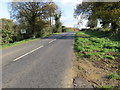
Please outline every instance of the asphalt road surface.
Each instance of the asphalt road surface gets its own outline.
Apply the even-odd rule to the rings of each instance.
[[[72,85],[72,61],[73,43],[74,40],[73,40],[75,32],[68,32],[57,35],[56,35],[42,39],[30,42],[12,47],[8,48],[2,50],[2,88],[64,88],[71,87]]]

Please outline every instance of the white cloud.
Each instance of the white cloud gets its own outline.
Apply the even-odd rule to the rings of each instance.
[[[54,0],[52,1],[58,2],[64,5],[71,4],[77,5],[76,4],[82,3],[83,0]]]
[[[75,4],[75,5],[83,2],[81,1],[83,0],[61,0],[61,3],[64,4],[71,4],[69,3],[74,4]]]

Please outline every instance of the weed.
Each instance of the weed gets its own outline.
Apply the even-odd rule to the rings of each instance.
[[[114,56],[110,55],[105,55],[104,58],[110,59],[114,60],[116,58]]]
[[[119,80],[120,78],[118,74],[116,73],[112,73],[106,77],[108,77],[108,79],[114,79]]]
[[[105,58],[113,60],[117,57],[119,56],[119,54],[113,55],[106,55],[107,53],[112,52],[118,52],[118,53],[120,52],[119,48],[119,44],[120,44],[118,41],[113,41],[105,37],[103,37],[100,35],[98,35],[102,33],[93,32],[87,31],[89,32],[85,31],[87,32],[77,32],[75,36],[76,36],[75,39],[75,48],[78,53],[81,53],[85,54],[81,56],[84,56],[84,58],[89,58],[96,59],[94,58],[103,59]],[[95,37],[97,35],[102,37],[98,38],[100,37]],[[80,54],[78,54],[80,55],[82,54]],[[84,53],[83,52],[86,52]]]
[[[101,90],[113,90],[114,87],[112,86],[97,86],[97,88],[99,88]]]

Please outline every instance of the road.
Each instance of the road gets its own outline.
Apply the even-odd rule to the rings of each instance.
[[[13,47],[7,48],[2,50],[2,88],[64,88],[71,87],[72,85],[72,61],[73,43],[73,39],[75,32],[71,32],[71,33],[66,32],[61,34],[52,36],[42,39],[19,45]]]

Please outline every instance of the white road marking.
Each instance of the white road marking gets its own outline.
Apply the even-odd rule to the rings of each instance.
[[[21,56],[13,60],[14,62],[18,60],[27,55],[45,46],[41,46],[37,48]]]
[[[51,43],[57,39],[53,39],[55,40],[52,40],[48,43]]]

